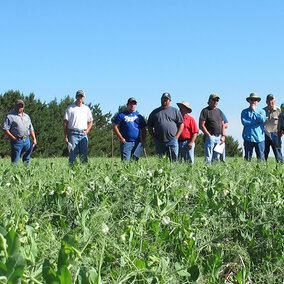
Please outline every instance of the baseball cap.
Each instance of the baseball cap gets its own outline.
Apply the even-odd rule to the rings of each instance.
[[[271,100],[276,98],[275,97],[273,94],[268,94],[267,97],[267,99]]]
[[[171,100],[171,95],[168,93],[163,93],[161,98],[167,98]]]
[[[16,105],[21,105],[25,106],[25,104],[23,100],[17,100],[16,103]]]
[[[85,94],[83,90],[79,90],[76,92],[76,96],[81,96],[85,97]]]
[[[220,98],[216,93],[212,93],[211,95],[210,93],[209,100],[212,99],[217,99],[215,98],[220,99]]]
[[[137,102],[135,98],[132,97],[128,99],[127,104],[131,103],[132,102],[136,103],[137,105]]]

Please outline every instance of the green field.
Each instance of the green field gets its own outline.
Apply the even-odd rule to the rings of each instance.
[[[29,168],[25,168],[20,162],[18,166],[11,166],[9,159],[0,159],[1,180],[0,185],[0,283],[284,283],[283,243],[284,237],[284,165],[276,165],[272,158],[268,163],[246,162],[239,158],[228,158],[226,164],[223,163],[208,167],[200,157],[192,167],[182,163],[172,163],[154,158],[147,159],[143,158],[137,163],[123,163],[118,159],[107,159],[91,158],[88,165],[77,164],[72,168],[67,167],[67,158],[33,159]]]

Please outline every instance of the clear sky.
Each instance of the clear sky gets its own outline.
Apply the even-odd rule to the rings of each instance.
[[[0,94],[12,89],[28,95],[33,92],[38,100],[48,102],[55,98],[59,100],[68,95],[75,96],[76,90],[83,89],[86,94],[86,102],[94,104],[99,103],[104,114],[110,110],[114,115],[120,105],[124,105],[129,97],[135,97],[138,102],[137,110],[144,116],[148,116],[152,110],[160,105],[161,94],[166,91],[172,95],[172,106],[184,100],[188,101],[193,109],[192,115],[197,121],[201,110],[206,106],[210,93],[218,93],[221,99],[219,105],[229,120],[228,134],[241,141],[240,111],[249,106],[245,99],[252,91],[257,93],[263,98],[259,105],[264,108],[266,95],[270,93],[276,94],[276,104],[280,105],[284,100],[283,70],[284,66],[284,38],[283,34],[284,20],[284,0],[242,0],[235,1],[227,0],[111,0],[98,1],[84,0],[51,0],[47,1],[13,0],[0,2],[1,55]]]

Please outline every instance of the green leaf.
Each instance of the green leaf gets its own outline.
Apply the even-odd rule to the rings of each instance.
[[[138,269],[145,269],[146,267],[145,261],[142,259],[138,259],[135,261],[135,265],[136,265]]]
[[[25,263],[23,256],[19,253],[8,257],[6,264],[7,268],[7,277],[8,281],[12,281],[9,283],[16,283],[22,276],[24,271]]]
[[[57,275],[55,271],[48,260],[46,259],[45,259],[42,267],[42,271],[43,279],[44,279],[46,283],[51,283],[56,280],[56,277]]]
[[[9,256],[10,256],[14,254],[18,253],[21,245],[19,240],[18,235],[14,230],[10,230],[6,236],[7,244],[8,245],[7,252]]]
[[[58,275],[58,279],[60,280],[60,284],[70,284],[72,283],[72,279],[71,274],[66,265],[64,265],[60,267]]]
[[[195,265],[191,266],[188,270],[188,271],[190,274],[190,278],[192,281],[196,281],[198,279],[200,271],[199,273],[199,269],[197,265]]]

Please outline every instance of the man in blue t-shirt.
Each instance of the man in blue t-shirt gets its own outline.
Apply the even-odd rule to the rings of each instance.
[[[143,117],[139,113],[135,111],[137,102],[134,98],[129,98],[127,104],[127,110],[120,113],[114,118],[113,125],[113,129],[120,141],[121,160],[126,161],[130,161],[131,157],[135,151],[140,141],[140,133],[141,135],[141,147],[145,146],[146,132],[146,123]],[[137,160],[140,157],[135,156]]]

